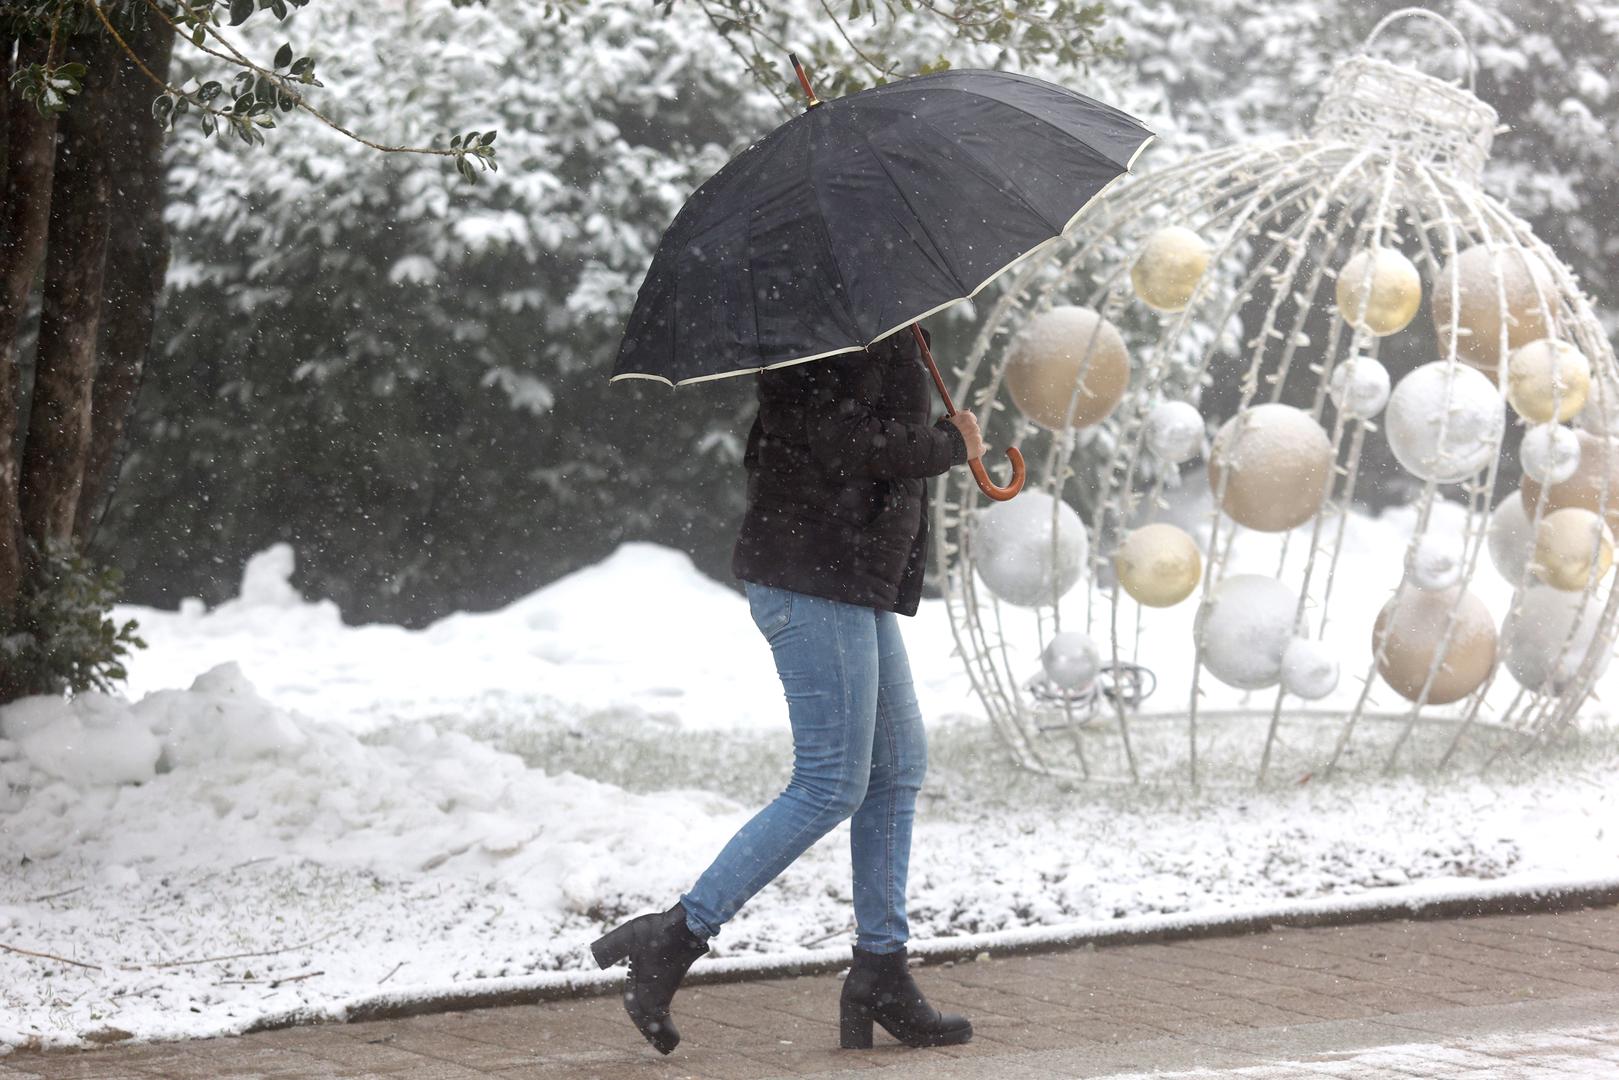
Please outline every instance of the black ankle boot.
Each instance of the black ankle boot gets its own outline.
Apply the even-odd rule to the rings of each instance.
[[[843,1049],[868,1049],[872,1046],[874,1022],[879,1024],[898,1040],[912,1047],[954,1045],[968,1042],[973,1034],[970,1022],[962,1016],[940,1012],[929,1005],[909,973],[906,950],[884,954],[871,953],[855,948],[851,967],[842,989],[840,1008],[840,1043]]]
[[[637,917],[609,932],[592,944],[591,951],[603,970],[628,957],[629,964],[622,999],[629,1016],[646,1039],[662,1054],[669,1054],[681,1040],[669,1013],[669,1005],[682,979],[695,959],[709,951],[706,941],[689,930],[683,906],[679,903],[665,912]]]

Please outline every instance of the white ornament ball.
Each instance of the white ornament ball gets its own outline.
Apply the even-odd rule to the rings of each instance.
[[[1138,297],[1149,307],[1164,314],[1184,311],[1212,255],[1210,245],[1195,232],[1182,226],[1171,226],[1157,230],[1148,238],[1131,270],[1132,285]]]
[[[1273,578],[1257,575],[1235,575],[1220,582],[1212,591],[1207,605],[1199,612],[1194,629],[1204,665],[1215,678],[1236,688],[1251,690],[1274,686],[1281,680],[1284,653],[1293,639],[1298,597],[1289,588]]]
[[[1592,384],[1585,404],[1574,420],[1577,427],[1593,435],[1619,438],[1619,376],[1605,368],[1599,367],[1592,375]]]
[[[1515,585],[1522,579],[1533,553],[1536,537],[1519,491],[1513,491],[1504,497],[1491,514],[1487,530],[1487,546],[1492,563],[1505,580]]]
[[[1029,607],[1054,603],[1081,579],[1088,554],[1088,539],[1083,525],[1075,510],[1044,492],[1027,490],[1011,501],[999,502],[981,511],[971,540],[974,565],[990,592],[1009,604]],[[1054,509],[1056,521],[1054,542],[1053,517]]]
[[[1145,443],[1150,452],[1165,463],[1180,464],[1190,460],[1202,452],[1206,430],[1203,418],[1195,406],[1185,401],[1165,401],[1153,407],[1147,418],[1145,428]]]
[[[1505,413],[1500,393],[1489,379],[1474,368],[1440,361],[1422,365],[1401,379],[1390,399],[1385,427],[1390,448],[1402,467],[1420,479],[1449,484],[1465,479],[1486,466],[1498,452],[1505,429]]]
[[[1378,248],[1360,251],[1339,272],[1336,287],[1336,299],[1340,312],[1346,321],[1376,336],[1385,336],[1405,329],[1421,307],[1422,291],[1420,274],[1408,257],[1393,249]]]
[[[1578,470],[1581,454],[1578,437],[1572,429],[1556,424],[1548,423],[1535,426],[1525,434],[1520,447],[1520,462],[1524,473],[1543,484],[1551,485],[1560,483],[1570,478]]]
[[[1410,571],[1411,583],[1424,590],[1439,590],[1448,589],[1458,584],[1463,576],[1465,557],[1464,547],[1459,538],[1445,535],[1425,534],[1418,543],[1412,557]]]
[[[1340,667],[1336,654],[1323,642],[1299,636],[1288,644],[1283,654],[1281,674],[1281,684],[1287,692],[1305,700],[1318,700],[1332,693],[1339,683]]]
[[[1530,691],[1562,693],[1596,641],[1603,604],[1599,599],[1538,584],[1525,591],[1503,622],[1501,637],[1506,668],[1517,682]],[[1594,673],[1599,676],[1606,670],[1614,650],[1603,647]]]
[[[1042,664],[1046,675],[1052,684],[1065,690],[1076,691],[1089,687],[1101,669],[1101,654],[1096,642],[1087,634],[1076,632],[1062,632],[1054,636],[1042,653]]]
[[[1329,382],[1329,392],[1338,409],[1352,418],[1369,419],[1381,412],[1389,400],[1391,384],[1389,372],[1383,364],[1371,357],[1360,356],[1352,358],[1334,369]]]

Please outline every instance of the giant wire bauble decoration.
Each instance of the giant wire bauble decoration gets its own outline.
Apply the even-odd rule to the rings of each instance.
[[[956,373],[955,395],[989,420],[990,441],[1022,447],[1032,492],[1079,513],[1090,538],[1087,573],[1064,597],[1020,608],[996,597],[970,568],[983,499],[964,471],[947,475],[935,505],[938,565],[960,655],[989,716],[1021,765],[1069,780],[1223,783],[1328,774],[1342,768],[1477,765],[1544,744],[1573,724],[1615,639],[1619,597],[1610,574],[1571,594],[1540,584],[1532,569],[1535,536],[1545,514],[1569,505],[1594,512],[1619,534],[1619,407],[1619,365],[1589,301],[1558,256],[1480,182],[1499,116],[1472,92],[1472,52],[1452,24],[1428,11],[1407,8],[1379,22],[1362,53],[1338,62],[1306,135],[1215,149],[1121,180],[1060,240],[1009,274]],[[1078,309],[1117,329],[1129,356],[1130,384],[1116,408],[1087,427],[1033,414],[1007,390],[1022,339],[1051,312]],[[1246,511],[1221,512],[1234,471],[1202,462],[1202,431],[1236,430],[1274,410],[1295,413],[1322,435],[1320,488],[1302,514],[1261,512],[1298,497],[1297,477],[1244,493]],[[1159,608],[1132,600],[1112,561],[1126,538],[1155,520],[1179,526],[1201,550],[1202,580],[1184,603]],[[1529,416],[1560,418],[1578,433],[1580,463],[1569,478],[1544,486],[1525,476],[1520,504],[1516,453],[1505,452],[1509,354],[1542,339],[1558,342],[1525,354],[1518,399]],[[1418,19],[1452,35],[1465,77],[1452,80],[1371,54],[1389,27]],[[1094,694],[1052,693],[1039,658],[1056,634],[1089,634],[1102,653]],[[1392,449],[1412,498],[1398,527],[1357,515],[1370,456],[1389,469]],[[1546,431],[1530,449],[1536,472],[1558,477],[1568,437]],[[1580,366],[1541,364],[1578,354],[1589,367],[1589,388],[1577,416],[1567,417]],[[1262,620],[1239,619],[1223,597],[1265,601]],[[1531,591],[1536,598],[1532,633],[1512,618]],[[1411,266],[1431,317],[1413,319]],[[1065,413],[1083,403],[1065,388],[1051,410]],[[1497,664],[1497,626],[1516,629]],[[1422,64],[1443,64],[1445,50],[1425,48]],[[1171,275],[1171,254],[1197,254]]]

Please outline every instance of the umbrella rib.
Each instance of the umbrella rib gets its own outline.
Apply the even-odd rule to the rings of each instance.
[[[924,217],[920,214],[904,188],[894,176],[878,149],[873,143],[869,134],[863,134],[862,138],[883,171],[885,176],[903,201],[926,238],[944,269],[955,283],[958,290],[965,292],[968,288],[959,271],[946,255],[944,250],[933,236]]]

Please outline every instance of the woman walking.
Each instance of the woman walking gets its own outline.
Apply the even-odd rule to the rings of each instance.
[[[931,1008],[907,970],[906,882],[915,803],[927,766],[925,734],[896,615],[915,615],[920,597],[927,540],[927,479],[981,456],[984,450],[975,416],[965,410],[929,425],[930,381],[915,340],[907,332],[882,339],[867,350],[765,371],[758,378],[759,410],[747,444],[748,504],[733,557],[733,572],[744,582],[753,619],[770,645],[787,700],[794,745],[793,773],[788,788],[739,830],[687,893],[667,911],[634,918],[596,941],[591,948],[601,967],[629,959],[623,1002],[635,1025],[665,1055],[680,1041],[668,1009],[681,980],[712,937],[755,894],[841,821],[850,820],[856,944],[840,1003],[840,1044],[845,1048],[870,1048],[874,1021],[909,1046],[956,1045],[972,1037],[969,1020]]]

